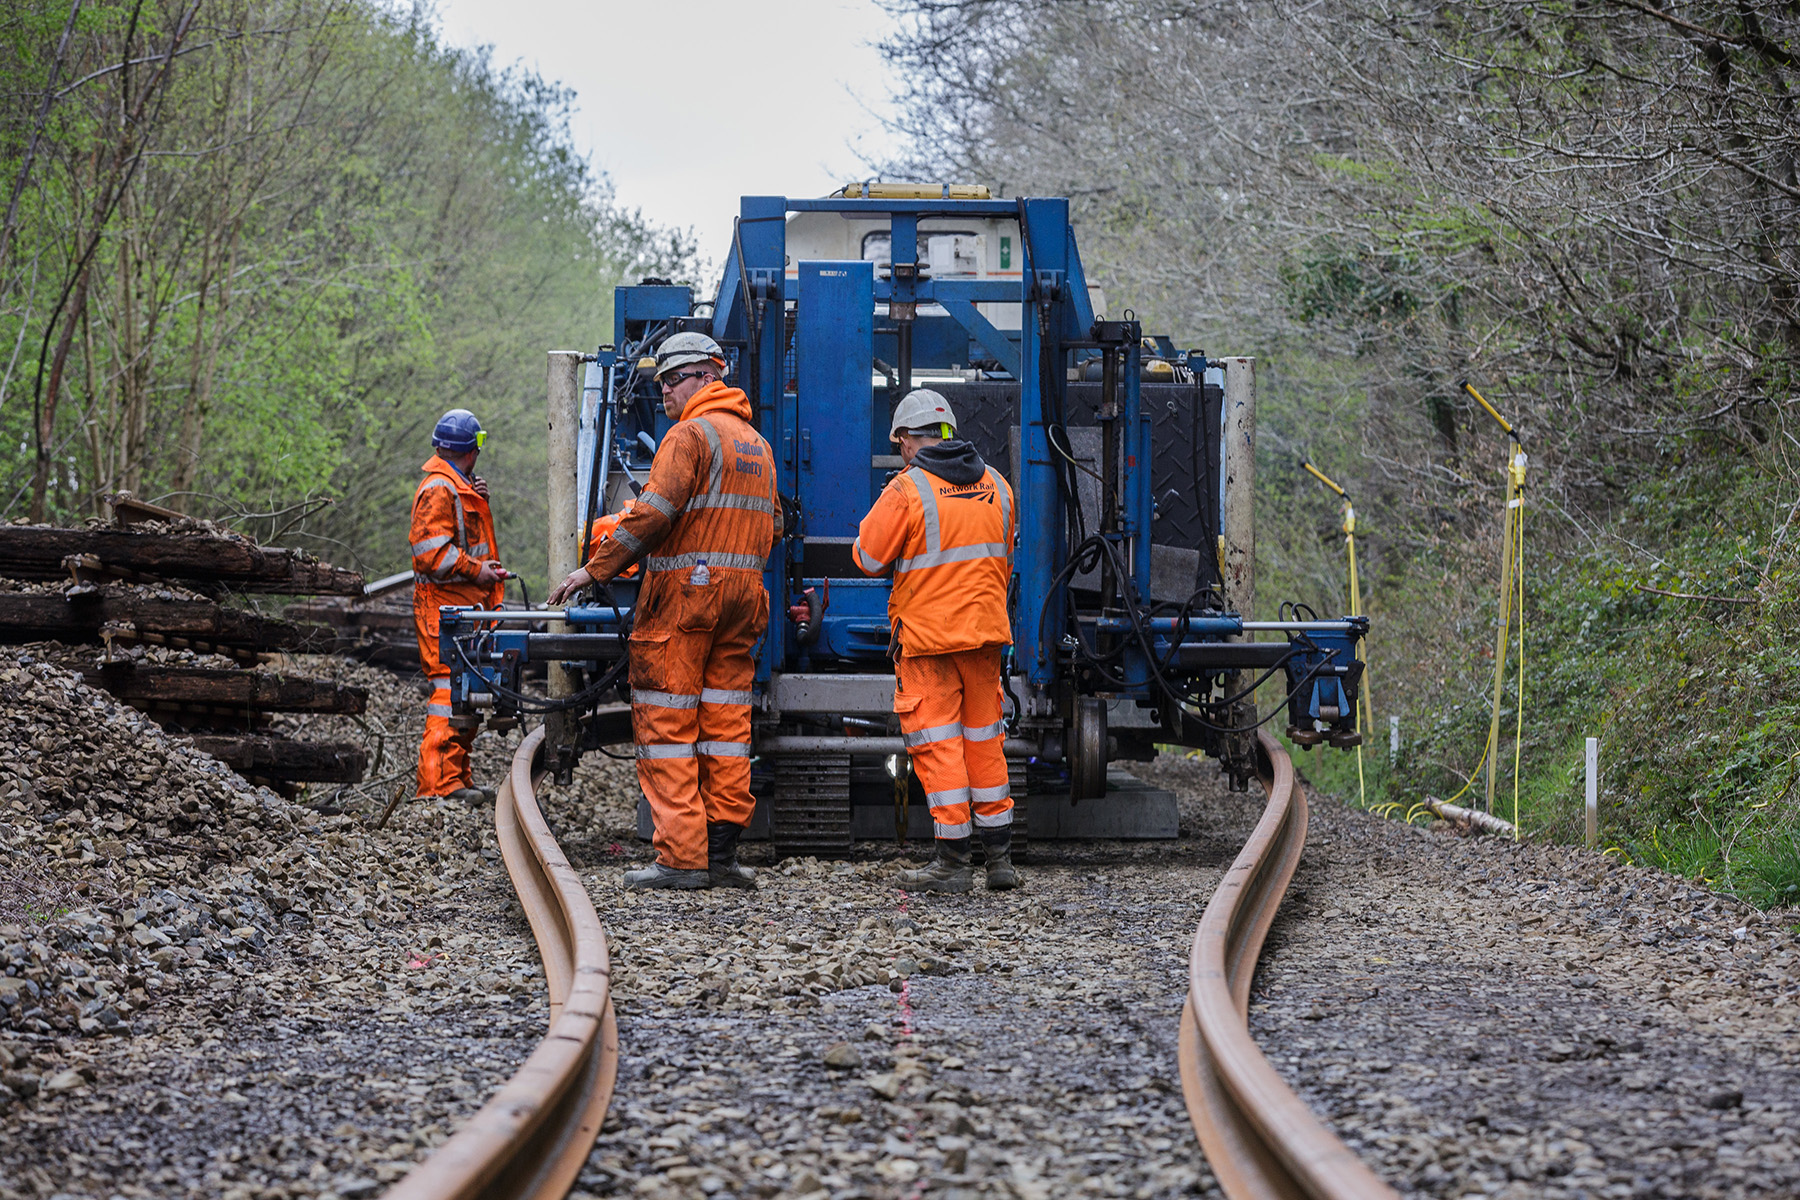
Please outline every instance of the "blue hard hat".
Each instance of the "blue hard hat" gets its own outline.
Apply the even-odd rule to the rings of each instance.
[[[485,434],[477,418],[469,410],[458,408],[446,412],[438,421],[433,431],[432,440],[433,445],[460,454],[481,448],[485,441]]]

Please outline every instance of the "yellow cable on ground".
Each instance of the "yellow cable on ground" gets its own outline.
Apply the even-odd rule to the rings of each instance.
[[[1349,616],[1361,616],[1360,589],[1354,543],[1355,517],[1353,505],[1347,491],[1304,458],[1301,463],[1302,467],[1341,498],[1343,502],[1343,516],[1342,527],[1346,540],[1349,581]],[[1360,731],[1366,734],[1374,729],[1368,679],[1366,649],[1357,709]],[[1364,775],[1363,748],[1359,741],[1356,751],[1360,804],[1366,807],[1366,791]]]

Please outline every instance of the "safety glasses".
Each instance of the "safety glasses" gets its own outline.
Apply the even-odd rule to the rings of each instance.
[[[681,382],[691,378],[698,378],[704,376],[708,372],[698,370],[694,371],[677,372],[659,379],[659,384],[662,390],[666,391],[671,390],[679,386]]]

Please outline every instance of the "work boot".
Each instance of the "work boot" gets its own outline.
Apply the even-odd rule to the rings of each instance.
[[[447,794],[446,799],[472,805],[494,802],[495,792],[491,789],[471,787],[457,789]]]
[[[897,886],[908,891],[949,893],[956,894],[973,891],[970,838],[966,837],[955,839],[937,838],[935,858],[922,868],[902,870],[897,877]]]
[[[988,890],[1009,890],[1020,886],[1021,878],[1010,857],[1010,825],[996,828],[982,829],[981,834],[986,862],[986,886]]]
[[[702,889],[708,886],[708,871],[703,869],[678,869],[656,862],[646,867],[624,872],[624,883],[626,888],[634,890],[653,889],[666,889],[689,890]]]
[[[739,863],[737,857],[737,844],[745,827],[727,822],[710,822],[708,826],[709,850],[708,882],[711,887],[728,887],[755,890],[755,870]]]

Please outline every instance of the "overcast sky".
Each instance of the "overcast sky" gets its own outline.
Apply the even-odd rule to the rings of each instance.
[[[663,225],[691,228],[714,266],[723,261],[740,195],[815,196],[867,173],[863,163],[884,158],[893,143],[875,114],[886,109],[890,78],[874,46],[893,25],[873,0],[774,0],[437,0],[444,39],[458,46],[492,45],[496,66],[519,63],[575,90],[580,107],[571,124],[576,144],[616,185],[618,200]]]

